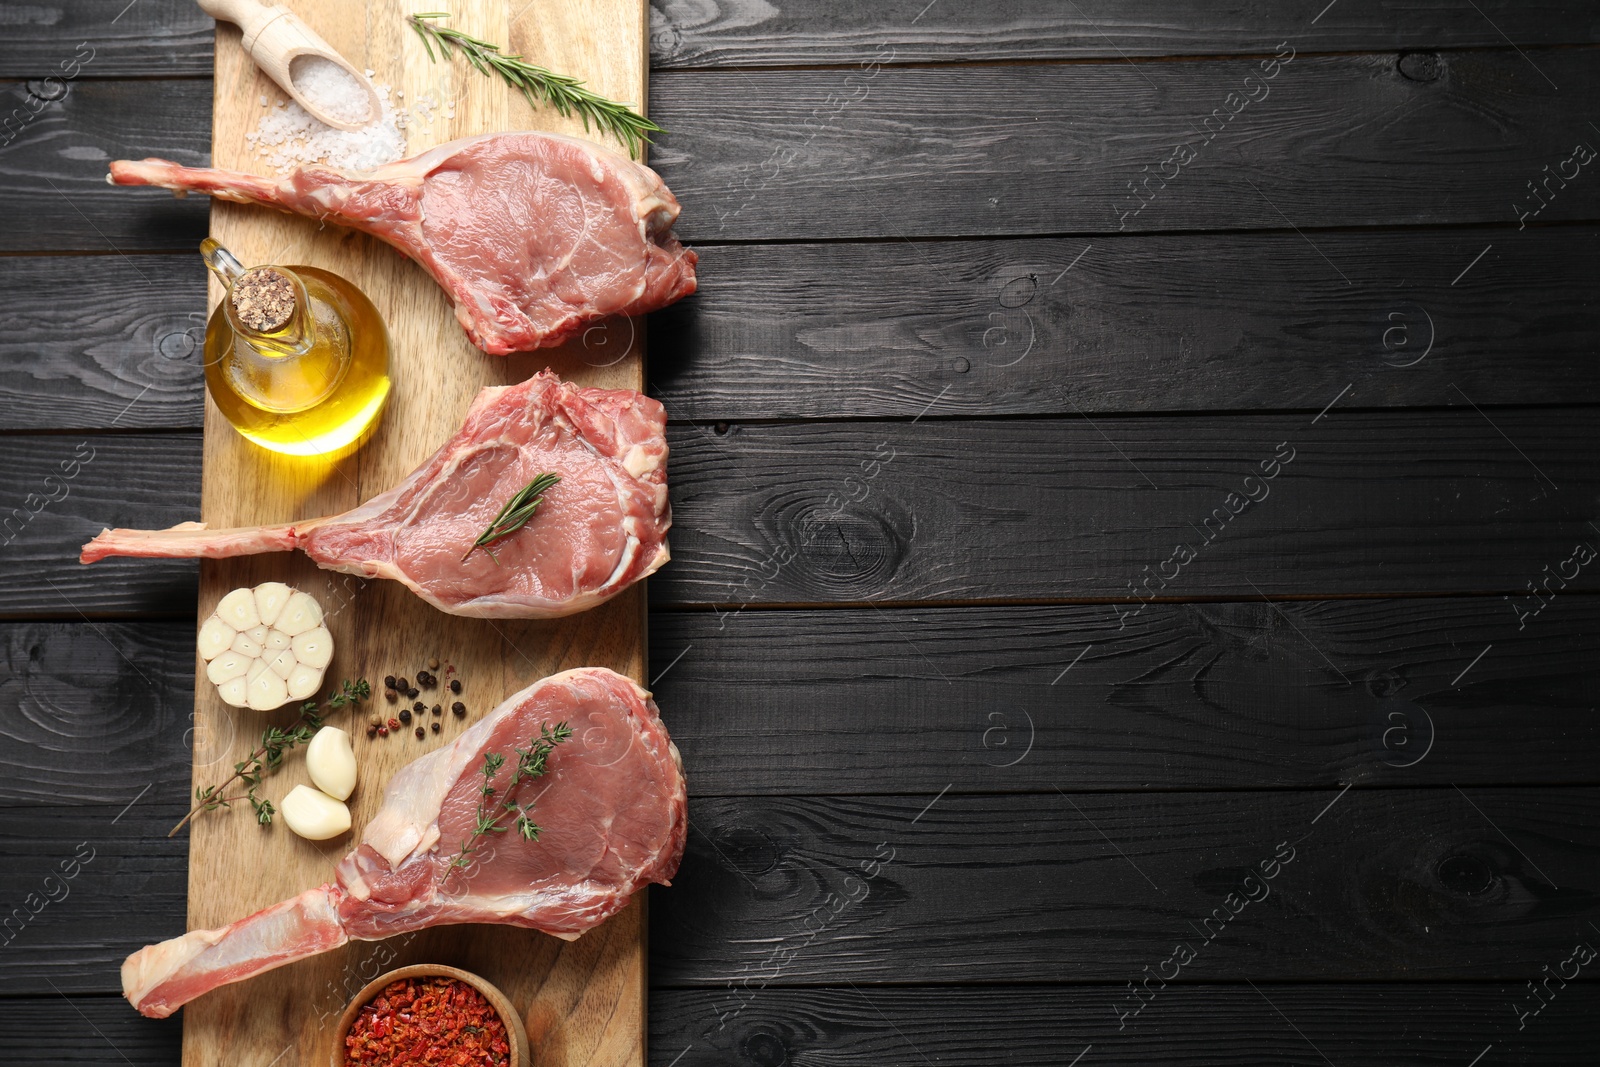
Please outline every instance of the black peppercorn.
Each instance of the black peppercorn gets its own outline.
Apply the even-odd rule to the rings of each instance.
[[[399,714],[399,720],[403,723],[409,724],[412,720],[413,716],[411,711],[406,709],[402,709]]]
[[[411,710],[419,714],[425,712],[425,706],[421,701],[417,701],[413,706]]]
[[[425,737],[425,729],[421,726],[416,726],[414,733],[416,738],[420,740]]]
[[[431,723],[431,728],[432,732],[437,733],[441,732],[441,723],[437,722]]]
[[[369,723],[366,728],[366,736],[369,738],[375,737],[379,729],[378,725]]]
[[[463,703],[458,700],[451,705],[451,709],[454,715],[458,717],[463,717],[466,713],[466,709]]]
[[[419,695],[419,691],[416,687],[412,687],[406,692],[407,697],[414,700]]]
[[[398,695],[396,691],[392,689],[385,690],[385,696],[386,700],[392,703],[396,701],[398,697]]]
[[[462,687],[459,679],[452,679],[449,685],[450,691],[454,694],[460,694]]]
[[[432,714],[437,717],[442,715],[442,705],[436,704],[432,708]]]
[[[404,692],[410,688],[409,681],[404,677],[400,677],[394,686],[397,690]]]
[[[395,676],[391,675],[386,675],[384,681],[385,688],[392,689],[398,688]]]

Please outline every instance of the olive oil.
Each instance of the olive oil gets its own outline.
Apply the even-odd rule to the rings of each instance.
[[[208,321],[204,351],[207,388],[222,415],[248,440],[279,453],[307,456],[337,452],[361,443],[375,426],[390,394],[390,343],[384,323],[369,299],[355,285],[327,271],[307,266],[246,268],[210,238],[202,244],[202,255],[229,289]],[[286,319],[265,317],[246,295],[264,277],[292,296]]]

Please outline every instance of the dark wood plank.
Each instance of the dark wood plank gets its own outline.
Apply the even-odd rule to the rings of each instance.
[[[0,994],[32,994],[53,985],[63,992],[120,992],[119,970],[124,957],[146,944],[182,934],[185,925],[187,839],[165,836],[187,809],[189,789],[187,773],[182,779],[155,781],[147,792],[107,806],[7,806],[0,811],[0,900],[5,906],[0,937],[8,964],[0,972]]]
[[[0,286],[10,297],[0,312],[0,430],[200,427],[203,405],[200,347],[204,334],[205,272],[198,255],[110,257],[0,257]]]
[[[50,4],[13,6],[6,21],[5,40],[0,50],[0,77],[28,79],[83,77],[211,75],[214,21],[193,3],[175,0],[57,0]]]
[[[1600,269],[1600,229],[1542,226],[1508,242],[1498,230],[1328,233],[1318,243],[1359,280],[1355,294],[1325,287],[1322,260],[1300,258],[1300,237],[1257,234],[951,242],[731,246],[708,251],[717,272],[702,293],[651,318],[652,385],[676,421],[849,416],[915,416],[928,404],[930,387],[950,386],[936,410],[945,415],[1312,408],[1350,383],[1366,407],[1461,405],[1453,381],[1484,407],[1600,401],[1600,371],[1588,357],[1596,325],[1585,280]],[[0,429],[199,427],[202,388],[195,347],[203,326],[204,280],[198,256],[0,257],[0,281],[15,298],[1,313]],[[1446,277],[1491,241],[1496,251],[1453,288]]]
[[[1121,629],[1110,605],[898,610],[694,612],[656,611],[651,618],[651,684],[692,775],[695,795],[758,795],[1050,791],[1055,785],[1113,790],[1335,786],[1347,782],[1388,785],[1600,784],[1600,669],[1589,661],[1600,630],[1600,601],[1574,596],[1519,632],[1510,605],[1499,598],[1153,605]],[[1506,758],[1508,737],[1516,737],[1515,758]]]
[[[1504,46],[1507,35],[1520,45],[1590,43],[1596,40],[1595,22],[1581,9],[1565,3],[1479,3],[1480,14],[1444,3],[1339,6],[1318,16],[1321,5],[1166,0],[1129,5],[1099,0],[1063,4],[1054,0],[1024,0],[997,7],[911,0],[889,4],[858,4],[833,0],[803,0],[776,5],[759,0],[725,0],[711,5],[672,0],[652,6],[652,66],[662,68],[852,63],[1102,58],[1119,61],[1124,56],[1269,53],[1284,39],[1309,52]]]
[[[163,190],[114,188],[105,182],[109,160],[160,156],[193,166],[209,163],[211,92],[210,80],[134,81],[80,79],[71,83],[64,95],[33,112],[26,85],[15,82],[0,88],[0,115],[20,108],[29,115],[13,138],[0,137],[0,181],[7,189],[8,224],[0,232],[0,251],[67,251],[126,252],[153,249],[192,249],[205,236],[208,213],[206,197],[178,199]]]
[[[685,206],[676,229],[686,240],[954,236],[1173,231],[1482,222],[1517,226],[1520,200],[1536,206],[1527,186],[1570,157],[1577,141],[1600,149],[1586,106],[1600,88],[1600,54],[1593,50],[1447,52],[1424,81],[1402,74],[1396,55],[1298,56],[1263,83],[1254,59],[921,69],[664,73],[652,80],[652,115],[670,131],[650,158]],[[1600,184],[1574,163],[1566,189],[1553,179],[1552,200],[1534,222],[1597,218]],[[1324,263],[1326,287],[1344,286],[1350,272],[1306,244],[1297,255]],[[704,278],[714,284],[716,259],[707,256]],[[1137,196],[1129,184],[1150,178],[1149,191]]]
[[[1589,411],[1519,411],[1344,412],[1335,406],[1324,416],[1226,416],[782,425],[686,426],[672,432],[675,561],[650,584],[654,605],[1013,599],[1121,599],[1127,612],[1151,598],[1434,592],[1520,593],[1562,567],[1580,540],[1600,549],[1600,533],[1585,522],[1600,477],[1590,459],[1600,447],[1600,429]],[[1600,589],[1600,568],[1567,566],[1570,591]],[[1339,403],[1362,403],[1353,389]]]
[[[725,435],[694,424],[673,429],[676,561],[651,584],[656,605],[808,604],[846,601],[1121,600],[1124,614],[1151,598],[1476,592],[1517,593],[1567,565],[1577,541],[1596,537],[1581,518],[1598,476],[1590,462],[1600,433],[1586,410],[1369,413],[1333,410],[1327,416],[1192,417],[732,426]],[[11,463],[0,471],[0,498],[13,501],[12,566],[0,580],[11,615],[191,610],[194,567],[185,561],[108,561],[87,569],[76,563],[77,548],[104,525],[166,526],[193,518],[199,456],[195,434],[11,437]],[[1579,567],[1565,591],[1593,590],[1595,569]],[[89,459],[67,480],[76,455]]]
[[[178,783],[180,794],[189,778],[195,658],[192,621],[141,621],[137,623],[11,623],[0,625],[0,805],[55,804],[122,805],[155,782]],[[202,743],[224,749],[220,737]]]
[[[1449,5],[1337,9],[1322,16],[1269,3],[1192,4],[1169,0],[1132,10],[1102,1],[1068,5],[1032,0],[995,11],[949,4],[857,5],[821,0],[775,6],[750,0],[728,0],[714,5],[658,4],[651,9],[651,60],[653,69],[842,63],[1119,58],[1137,56],[1269,53],[1283,40],[1314,52],[1504,46],[1502,31],[1520,46],[1594,43],[1594,22],[1568,3],[1480,3],[1483,18],[1469,18]],[[208,75],[212,68],[212,21],[192,4],[174,0],[143,0],[129,8],[124,0],[76,0],[64,6],[25,8],[11,24],[0,58],[0,77],[29,78],[59,75],[81,41],[94,50],[82,76]]]
[[[1116,1011],[1127,986],[767,989],[754,980],[749,988],[652,990],[650,1062],[656,1067],[709,1067],[734,1062],[758,1065],[961,1064],[970,1067],[1064,1067],[1091,1046],[1081,1063],[1209,1067],[1222,1063],[1247,1067],[1334,1063],[1342,1067],[1386,1067],[1398,1063],[1462,1067],[1491,1045],[1494,1051],[1483,1062],[1563,1066],[1586,1060],[1593,1043],[1593,1016],[1600,1007],[1600,987],[1589,981],[1558,987],[1549,1007],[1519,1030],[1511,1007],[1527,989],[1490,984],[1304,984],[1174,985],[1129,1026],[1118,1031]],[[1572,943],[1552,945],[1556,965],[1567,958]],[[1591,933],[1569,939],[1595,941]]]
[[[971,983],[1138,980],[1185,942],[1199,958],[1183,968],[1181,981],[1478,979],[1520,983],[1561,960],[1576,932],[1597,918],[1600,793],[1588,788],[1495,790],[1446,788],[1266,792],[970,796],[928,794],[877,798],[691,798],[688,852],[671,889],[652,890],[652,981],[659,986],[855,982]],[[115,808],[37,807],[7,809],[8,828],[0,838],[0,897],[14,909],[49,887],[61,900],[44,905],[14,934],[0,990],[33,993],[46,976],[66,991],[113,991],[122,956],[149,940],[172,936],[184,926],[184,842],[164,837],[186,799],[173,782],[171,797],[145,796],[114,824]],[[1201,926],[1261,863],[1290,854],[1294,855],[1235,917]],[[44,880],[85,841],[95,856],[62,891]]]
[[[161,528],[198,517],[201,438],[198,432],[150,435],[21,435],[4,438],[6,463],[0,465],[0,550],[7,565],[0,572],[0,611],[9,616],[45,615],[74,620],[101,613],[193,615],[198,566],[187,560],[108,560],[87,568],[76,561],[82,544],[107,526]]]
[[[1517,985],[1559,962],[1600,913],[1600,794],[1591,789],[1468,790],[1440,789],[1245,793],[1079,794],[988,796],[923,795],[872,799],[788,798],[691,799],[688,851],[672,888],[651,892],[652,980],[662,985],[858,983],[1086,981],[1139,982],[1146,966],[1156,974],[1181,942],[1194,952],[1178,981],[1495,979]],[[1241,888],[1260,900],[1229,905]]]
[[[1587,50],[1450,52],[1439,77],[1421,82],[1401,74],[1392,55],[1300,56],[1254,93],[1265,98],[1241,111],[1142,211],[1127,184],[1155,172],[1177,145],[1205,139],[1201,121],[1223,107],[1258,66],[1253,60],[879,71],[866,83],[862,71],[666,73],[653,81],[653,112],[671,131],[651,158],[686,206],[677,230],[688,240],[879,236],[946,236],[1180,230],[1488,222],[1516,225],[1519,199],[1533,205],[1527,185],[1567,158],[1589,131],[1581,104],[1596,93],[1597,53]],[[4,238],[4,250],[185,248],[201,235],[204,207],[154,190],[114,189],[103,185],[104,162],[118,156],[160,155],[195,163],[206,156],[210,85],[197,80],[160,83],[163,107],[150,109],[151,82],[79,81],[0,152],[0,177],[11,179],[17,217]],[[1600,183],[1583,181],[1581,171],[1534,220],[1539,223],[1598,217]],[[1344,285],[1350,273],[1308,244],[1298,255],[1327,265],[1326,285]]]
[[[55,995],[47,994],[7,999],[0,1014],[0,1044],[10,1062],[38,1067],[89,1064],[128,1064],[132,1067],[168,1067],[178,1062],[181,1050],[181,1017],[155,1021],[138,1016],[120,996]]]
[[[1600,270],[1600,229],[1538,227],[1519,233],[1491,230],[1319,233],[1316,244],[1355,284],[1328,284],[1330,272],[1299,235],[1213,235],[944,242],[733,246],[704,249],[707,281],[700,293],[651,319],[651,382],[674,418],[707,421],[821,416],[915,416],[947,385],[938,414],[1063,414],[1072,412],[1311,408],[1353,383],[1364,407],[1459,404],[1452,381],[1483,405],[1600,400],[1600,371],[1589,357],[1599,322],[1588,281]],[[1494,250],[1454,287],[1450,281],[1491,242]]]

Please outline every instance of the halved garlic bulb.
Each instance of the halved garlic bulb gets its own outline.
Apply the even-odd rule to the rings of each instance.
[[[220,599],[214,612],[199,628],[198,649],[210,681],[217,685],[221,698],[230,705],[268,711],[289,702],[309,699],[318,691],[333,653],[332,635],[322,624],[322,610],[314,597],[273,581],[251,588],[237,588]]]

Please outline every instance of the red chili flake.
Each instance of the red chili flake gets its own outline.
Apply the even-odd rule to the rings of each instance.
[[[434,976],[399,980],[390,984],[360,1009],[345,1040],[345,1064],[349,1067],[395,1067],[420,1064],[424,1067],[504,1067],[510,1060],[510,1042],[505,1023],[480,992],[468,984],[452,977]]]

